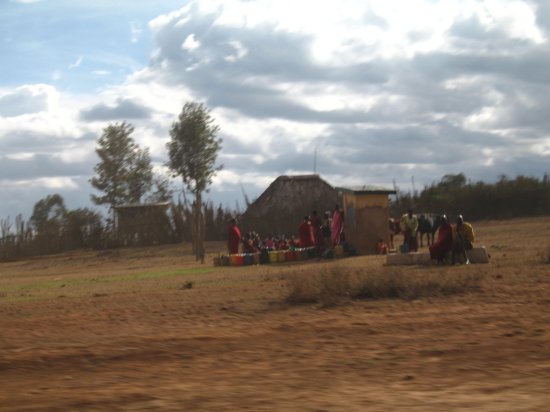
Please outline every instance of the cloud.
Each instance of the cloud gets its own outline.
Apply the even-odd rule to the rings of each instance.
[[[0,157],[0,175],[2,179],[18,181],[19,180],[27,180],[45,178],[53,178],[70,177],[76,175],[88,175],[90,172],[90,164],[80,163],[71,163],[63,161],[56,155],[34,154],[27,158],[13,158],[6,156]]]
[[[70,76],[92,76],[96,91],[78,96],[51,88],[5,88],[0,91],[0,150],[18,182],[38,179],[41,168],[50,168],[55,178],[67,178],[80,187],[70,189],[75,198],[91,190],[81,174],[87,167],[90,178],[95,161],[93,145],[106,121],[129,120],[135,127],[138,144],[149,147],[157,165],[165,162],[168,130],[186,101],[203,101],[211,110],[224,142],[218,159],[224,166],[207,197],[234,206],[234,201],[242,198],[240,183],[253,199],[279,174],[318,172],[333,185],[370,184],[392,185],[394,178],[400,188],[409,189],[413,175],[418,188],[440,179],[443,174],[464,172],[470,179],[495,179],[501,174],[524,174],[542,176],[550,161],[550,114],[546,103],[550,90],[550,6],[543,0],[523,1],[519,0],[454,2],[412,1],[402,3],[348,0],[321,2],[269,1],[212,0],[187,2],[183,7],[150,20],[149,32],[141,29],[143,21],[129,17],[132,44],[125,25],[124,33],[128,54],[110,49],[85,56],[89,70],[66,71],[56,82],[59,90]],[[149,61],[139,65],[137,55],[144,56],[145,34],[152,34],[153,49]],[[78,56],[83,52],[74,48],[68,56]],[[79,67],[83,61],[79,58],[70,66]],[[94,7],[94,13],[100,15],[101,7]],[[62,161],[55,170],[53,162]],[[67,67],[66,61],[56,67]]]
[[[76,61],[68,66],[69,70],[77,68],[81,65],[83,61],[83,57],[81,56],[79,56]]]
[[[131,42],[134,43],[138,42],[139,39],[143,31],[139,22],[132,22],[130,23],[131,37]]]
[[[52,96],[55,92],[51,86],[43,85],[27,85],[16,88],[11,91],[3,92],[0,89],[0,116],[9,117],[19,116],[25,114],[36,113],[47,110]]]
[[[80,119],[86,121],[100,121],[121,120],[144,119],[150,118],[152,114],[152,110],[146,107],[136,103],[128,99],[120,98],[112,105],[108,105],[103,103],[99,103],[88,109],[83,109],[80,113]]]

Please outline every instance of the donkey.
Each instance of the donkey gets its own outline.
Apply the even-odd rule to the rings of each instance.
[[[433,244],[434,242],[435,233],[441,224],[441,215],[436,215],[425,213],[421,213],[418,218],[418,231],[420,239],[420,246],[423,247],[423,236],[426,235],[427,245]]]

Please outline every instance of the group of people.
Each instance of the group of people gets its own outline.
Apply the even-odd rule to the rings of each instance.
[[[451,254],[451,263],[455,265],[455,259],[456,255],[460,255],[465,265],[470,263],[468,258],[467,251],[473,249],[473,245],[475,238],[474,231],[472,225],[464,220],[462,215],[458,215],[455,225],[450,224],[446,215],[441,216],[442,221],[438,229],[438,235],[437,239],[429,248],[431,259],[441,263],[445,261],[449,253]]]
[[[473,245],[475,238],[474,230],[471,224],[464,221],[463,215],[458,215],[455,224],[451,224],[446,214],[440,215],[437,240],[429,247],[430,257],[440,263],[444,262],[450,254],[451,263],[455,264],[457,255],[461,255],[461,259],[466,265],[470,263],[468,258],[467,251],[473,249]],[[405,252],[412,252],[418,250],[418,235],[419,221],[418,217],[414,214],[411,208],[395,223],[390,220],[390,238],[392,241],[395,230],[391,223],[398,224],[404,236],[403,244]]]
[[[311,247],[316,248],[319,254],[326,250],[338,245],[344,240],[344,216],[338,204],[336,205],[333,212],[328,211],[324,213],[323,219],[319,216],[317,211],[313,210],[310,215],[304,216],[303,220],[298,227],[298,237],[292,235],[289,239],[283,235],[277,237],[269,234],[262,240],[259,234],[255,232],[246,233],[243,237],[238,227],[236,219],[231,219],[228,229],[228,250],[229,254],[238,254],[240,249],[244,253],[255,253],[264,250],[283,250],[291,248],[307,248]]]

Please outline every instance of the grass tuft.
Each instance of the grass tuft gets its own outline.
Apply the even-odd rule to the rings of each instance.
[[[287,303],[294,304],[316,303],[325,306],[331,306],[342,303],[351,299],[401,299],[410,300],[428,297],[445,296],[473,291],[480,289],[484,274],[478,273],[461,273],[456,271],[419,273],[394,268],[390,269],[384,268],[374,270],[358,269],[349,269],[338,267],[329,267],[315,273],[302,272],[289,274],[286,279],[288,292],[285,299]]]
[[[182,284],[181,284],[179,289],[183,290],[192,289],[194,286],[194,282],[192,281],[187,281]]]

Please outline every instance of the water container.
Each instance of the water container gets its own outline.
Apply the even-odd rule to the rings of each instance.
[[[256,264],[260,264],[260,253],[255,253],[251,256],[253,256],[253,264],[258,265]]]
[[[270,251],[268,252],[269,258],[269,262],[272,263],[277,263],[278,261],[278,251]]]
[[[230,266],[238,266],[238,254],[233,254],[229,255],[229,260]]]
[[[237,257],[237,266],[241,266],[244,265],[245,261],[244,256],[244,254],[238,254]]]
[[[295,254],[293,250],[290,249],[285,251],[285,261],[294,261],[295,259]]]
[[[260,264],[264,264],[269,263],[269,256],[268,251],[264,249],[264,250],[261,251],[259,257],[260,255]]]
[[[244,264],[247,265],[252,265],[253,263],[253,254],[247,253],[248,254],[244,254]]]

